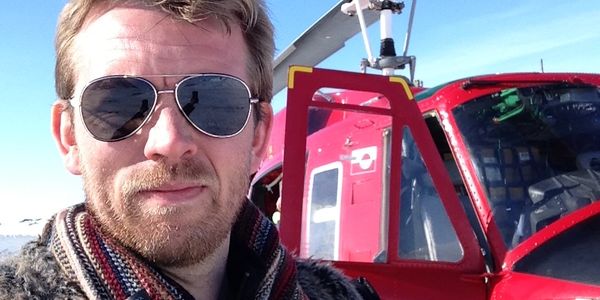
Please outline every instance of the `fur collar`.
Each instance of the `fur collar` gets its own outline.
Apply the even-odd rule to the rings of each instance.
[[[267,219],[251,204],[246,204],[252,207],[243,209],[233,229],[227,268],[229,286],[241,290],[237,292],[231,292],[228,298],[237,299],[287,299],[292,298],[285,291],[285,286],[261,293],[256,288],[264,278],[266,265],[264,259],[270,255],[274,249],[281,247],[277,233],[272,224],[262,222]],[[86,299],[79,283],[71,280],[64,274],[48,246],[48,236],[43,236],[38,240],[26,244],[19,255],[0,264],[0,299]],[[286,284],[299,285],[302,291],[311,299],[362,299],[355,288],[347,278],[328,264],[314,261],[305,261],[296,259],[287,254],[284,259],[291,261],[291,269],[283,270],[295,278]],[[267,231],[274,235],[270,244],[266,247],[257,248],[257,243],[247,243],[252,230]],[[261,257],[255,257],[259,250],[266,250]]]

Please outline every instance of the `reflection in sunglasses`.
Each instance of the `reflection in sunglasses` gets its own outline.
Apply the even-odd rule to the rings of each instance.
[[[150,109],[149,100],[145,99],[140,103],[139,109],[133,114],[130,113],[122,108],[113,107],[109,110],[110,107],[102,107],[105,109],[99,110],[93,110],[82,107],[82,113],[85,119],[85,123],[87,128],[93,135],[105,140],[112,139],[120,139],[132,133],[141,126],[148,114]],[[128,118],[126,117],[132,114],[132,117]]]
[[[189,103],[186,104],[183,108],[184,113],[189,116],[191,113],[196,107],[195,107],[199,102],[198,96],[198,92],[197,91],[193,91],[192,96]]]
[[[134,115],[113,133],[111,139],[117,139],[127,135],[132,132],[134,132],[137,128],[141,126],[150,108],[148,104],[148,100],[144,99],[137,113]]]

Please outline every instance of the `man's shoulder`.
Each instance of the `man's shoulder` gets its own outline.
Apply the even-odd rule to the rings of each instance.
[[[59,266],[47,246],[39,241],[32,241],[23,246],[19,254],[8,258],[0,262],[0,299],[47,299],[52,298],[67,299],[75,299],[84,298],[81,293],[78,286],[69,282],[61,271]]]
[[[298,272],[297,276],[299,284],[310,299],[362,299],[355,287],[347,277],[328,263],[314,260],[297,260],[297,268]]]

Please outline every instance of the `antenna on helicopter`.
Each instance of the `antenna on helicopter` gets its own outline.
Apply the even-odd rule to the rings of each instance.
[[[544,65],[543,58],[541,59],[540,60],[541,73],[544,73]]]
[[[392,34],[392,13],[400,14],[405,7],[404,2],[395,2],[391,0],[353,0],[341,6],[342,12],[348,15],[357,15],[359,20],[362,35],[368,57],[361,61],[361,70],[365,73],[367,67],[375,69],[382,70],[383,75],[393,76],[396,69],[404,69],[408,64],[410,75],[410,81],[413,82],[416,62],[416,57],[407,55],[411,34],[416,4],[416,0],[412,0],[409,22],[404,44],[403,55],[397,57]],[[373,58],[370,50],[368,38],[362,15],[365,9],[380,11],[380,31],[381,41],[380,54],[378,58]]]

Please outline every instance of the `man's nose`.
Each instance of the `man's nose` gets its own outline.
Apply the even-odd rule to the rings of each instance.
[[[169,105],[157,108],[152,118],[156,119],[150,122],[151,128],[149,129],[148,138],[144,150],[144,154],[148,159],[155,160],[166,160],[167,162],[176,163],[183,159],[194,156],[198,150],[194,137],[194,129],[187,121],[175,105]]]

